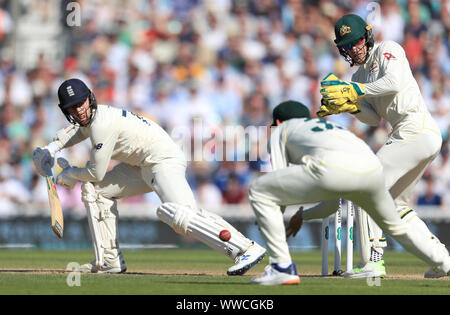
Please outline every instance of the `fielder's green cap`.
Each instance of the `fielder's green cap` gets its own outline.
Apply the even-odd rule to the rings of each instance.
[[[366,22],[359,16],[354,14],[348,14],[343,16],[336,22],[335,27],[335,35],[336,37],[335,42],[339,48],[346,45],[354,46],[365,34],[368,26]]]
[[[310,112],[308,108],[303,104],[295,101],[290,100],[281,103],[274,108],[272,116],[273,116],[273,122],[272,126],[276,126],[276,120],[282,122],[289,119],[296,118],[310,118]]]

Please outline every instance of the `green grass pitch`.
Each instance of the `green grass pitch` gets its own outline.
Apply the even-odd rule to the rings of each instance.
[[[377,282],[357,279],[345,279],[341,277],[320,277],[321,261],[320,251],[296,252],[292,254],[301,278],[300,286],[276,286],[264,287],[250,284],[251,278],[263,271],[268,262],[267,257],[244,276],[226,277],[226,269],[232,265],[232,261],[220,254],[208,249],[169,249],[125,250],[124,253],[128,268],[128,273],[116,275],[81,274],[78,284],[73,276],[70,283],[79,285],[69,286],[67,280],[72,275],[64,271],[69,261],[81,264],[92,261],[92,252],[88,250],[0,250],[0,294],[16,295],[41,294],[49,295],[62,294],[92,295],[99,294],[126,295],[130,294],[161,295],[253,295],[257,296],[278,295],[351,295],[355,294],[374,295],[382,294],[395,295],[423,294],[444,295],[450,294],[450,282],[448,277],[437,279],[423,279],[423,274],[429,267],[411,254],[388,251],[385,255],[388,277]],[[330,251],[330,273],[333,259]],[[358,260],[356,252],[354,262]]]

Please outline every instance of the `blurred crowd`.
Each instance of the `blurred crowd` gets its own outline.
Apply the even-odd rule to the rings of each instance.
[[[440,126],[444,141],[441,153],[418,184],[414,192],[416,204],[450,207],[450,170],[448,138],[450,123],[450,1],[399,1],[389,0],[376,2],[344,0],[303,1],[299,0],[108,0],[80,0],[81,26],[67,26],[66,0],[59,10],[62,33],[59,43],[64,53],[61,62],[42,54],[31,68],[18,67],[12,54],[2,54],[0,64],[0,216],[17,215],[17,206],[29,204],[47,211],[45,181],[36,174],[31,158],[33,150],[50,142],[58,129],[69,125],[57,106],[57,88],[64,79],[75,77],[82,79],[93,89],[99,103],[121,107],[149,117],[160,123],[169,133],[179,126],[192,127],[195,119],[200,120],[209,131],[198,135],[206,145],[214,133],[229,126],[266,126],[270,124],[272,110],[279,102],[289,99],[301,101],[315,114],[320,103],[319,82],[329,71],[348,81],[357,67],[351,68],[339,54],[334,44],[334,23],[344,14],[357,13],[374,26],[375,41],[394,40],[403,46],[428,107]],[[263,149],[255,160],[207,161],[197,160],[189,162],[188,179],[199,201],[204,207],[215,208],[225,205],[247,203],[246,190],[249,182],[269,166]],[[384,143],[390,127],[384,124],[376,128],[364,125],[347,113],[329,118],[349,128],[376,150]],[[21,22],[14,19],[10,1],[2,1],[0,12],[0,49],[7,50],[13,41],[15,27]],[[61,152],[73,164],[83,166],[87,160],[90,147],[88,142]],[[73,191],[59,189],[65,211],[82,209],[79,185]],[[123,201],[129,203],[158,202],[157,197],[151,193]],[[49,16],[49,6],[37,5],[32,14],[42,21]],[[245,151],[255,144],[247,143]]]

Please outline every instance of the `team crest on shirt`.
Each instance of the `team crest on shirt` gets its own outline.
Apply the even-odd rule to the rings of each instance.
[[[340,35],[343,36],[348,33],[351,33],[351,29],[350,27],[346,25],[342,25],[340,29]]]
[[[374,61],[370,67],[369,70],[370,73],[373,73],[378,71],[378,66],[376,62]]]

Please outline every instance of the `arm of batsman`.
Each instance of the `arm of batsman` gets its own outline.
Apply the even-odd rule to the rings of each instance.
[[[67,188],[72,189],[75,185],[77,182],[77,180],[73,178],[72,179],[71,172],[75,167],[71,167],[69,163],[66,159],[62,158],[58,158],[57,160],[57,164],[63,169],[61,173],[57,176],[56,180],[56,184],[63,186]]]

